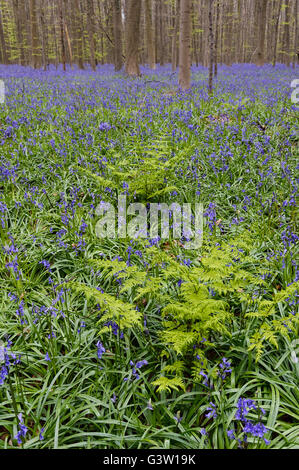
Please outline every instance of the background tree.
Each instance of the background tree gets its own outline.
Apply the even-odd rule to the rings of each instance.
[[[299,15],[298,8],[298,0],[295,0],[294,7],[294,31],[293,50],[293,68],[295,68],[295,65],[298,59],[298,64],[299,62],[299,58],[298,39],[298,21],[295,20],[298,19],[298,13]]]
[[[217,77],[218,71],[218,40],[219,34],[220,6],[220,0],[216,0],[215,22],[215,28],[214,47],[214,73],[215,77]]]
[[[18,63],[21,65],[25,65],[25,60],[24,41],[21,14],[21,5],[20,0],[13,0],[12,4],[13,8],[13,12],[15,25],[16,34],[18,46]]]
[[[2,61],[4,64],[8,64],[8,58],[6,44],[5,40],[3,27],[2,20],[2,13],[0,8],[0,33],[1,51],[1,57]]]
[[[36,68],[40,65],[39,56],[39,39],[37,21],[37,9],[36,0],[30,0],[30,14],[31,36],[31,45],[32,61],[32,65],[35,69]]]
[[[44,70],[45,72],[47,69],[48,57],[47,36],[47,25],[45,21],[45,12],[43,8],[41,8],[41,3],[39,6],[39,14],[41,30],[42,51],[42,62]],[[22,61],[22,50],[20,55],[21,63]]]
[[[284,21],[283,40],[283,53],[285,57],[284,58],[284,63],[286,63],[289,67],[291,58],[290,43],[290,1],[288,0],[284,0],[284,7],[285,17]]]
[[[94,26],[94,15],[95,17],[94,9],[93,0],[86,0],[87,12],[87,26],[89,39],[90,61],[91,66],[94,71],[96,69],[95,44],[95,40],[94,33],[95,35]]]
[[[151,69],[155,69],[156,67],[155,49],[154,36],[153,30],[152,15],[152,1],[150,0],[145,0],[145,9],[146,31],[147,44],[148,56],[148,62]]]
[[[114,1],[113,5],[114,7],[113,11],[114,25],[114,57],[115,71],[117,71],[121,70],[123,64],[122,55],[122,21],[121,4],[121,0],[112,0]]]
[[[83,50],[83,33],[81,16],[80,1],[81,0],[74,0],[74,38],[76,54],[76,61],[80,69],[84,69]]]
[[[279,0],[278,5],[277,12],[274,18],[274,23],[275,27],[274,27],[273,50],[273,66],[275,66],[276,65],[277,53],[278,35],[279,31],[279,26],[281,11],[282,4],[282,0]]]
[[[191,84],[191,69],[190,71],[191,63],[191,0],[181,0],[180,23],[180,29],[179,52],[179,84],[182,90],[186,90],[190,88]]]
[[[256,14],[257,34],[257,38],[258,42],[257,47],[257,65],[261,66],[264,65],[265,47],[265,40],[266,22],[266,18],[267,0],[256,0]]]
[[[125,69],[127,74],[131,76],[140,76],[139,61],[139,44],[140,24],[141,4],[140,0],[128,0],[128,9],[126,21],[127,22],[126,29],[126,60]]]
[[[176,0],[176,7],[174,13],[175,20],[174,23],[174,28],[172,42],[172,71],[176,71],[178,64],[179,53],[178,52],[178,42],[180,19],[180,0]]]
[[[209,79],[208,88],[209,94],[211,94],[213,90],[213,74],[214,54],[214,45],[213,24],[213,6],[214,2],[213,0],[209,0]]]
[[[63,4],[63,0],[59,0],[59,17],[60,31],[61,51],[61,55],[63,67],[64,72],[66,69],[66,56],[65,47],[64,28],[64,17]]]
[[[60,63],[65,69],[74,62],[82,70],[88,63],[95,71],[97,63],[107,63],[114,64],[117,71],[121,70],[125,59],[125,69],[132,75],[139,75],[139,63],[147,64],[153,69],[157,63],[163,64],[172,63],[173,72],[178,68],[181,45],[180,30],[185,17],[185,1],[180,0],[0,0],[0,59],[3,64],[17,64],[47,69],[53,63],[57,68]],[[254,62],[258,64],[280,62],[295,66],[298,49],[298,0],[214,0],[212,15],[214,46],[214,75],[218,73],[218,63],[230,65],[235,62]],[[191,66],[191,62],[209,67],[210,63],[210,33],[209,0],[188,0],[191,21],[188,26],[190,34],[190,61],[187,53],[185,59]],[[186,63],[183,70],[188,70]],[[180,75],[182,81],[182,69]]]

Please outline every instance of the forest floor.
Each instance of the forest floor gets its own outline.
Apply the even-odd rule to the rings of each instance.
[[[160,448],[168,449],[299,448],[298,333],[299,274],[298,239],[298,111],[290,99],[292,81],[299,72],[283,66],[236,65],[220,68],[212,98],[207,95],[207,70],[201,67],[192,69],[192,89],[184,94],[177,89],[177,77],[167,66],[153,71],[143,68],[141,78],[129,79],[107,66],[91,71],[35,71],[14,66],[0,68],[6,87],[6,102],[0,106],[0,292],[0,448],[94,448],[101,449]],[[150,203],[179,204],[203,204],[203,240],[201,246],[188,248],[186,237],[114,237],[100,238],[98,230],[101,209],[108,203],[117,211],[119,195],[126,196],[127,207],[134,202],[147,211]],[[170,222],[174,224],[174,210],[170,211]]]

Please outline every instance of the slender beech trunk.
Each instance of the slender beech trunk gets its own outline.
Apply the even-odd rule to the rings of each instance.
[[[216,78],[218,74],[218,45],[219,25],[220,5],[220,0],[216,0],[216,10],[215,27],[215,31],[214,50],[214,74]]]
[[[8,64],[8,60],[7,49],[4,35],[2,19],[2,13],[0,8],[0,39],[2,54],[2,59],[4,64]]]
[[[164,29],[165,25],[164,19],[165,9],[164,0],[159,0],[159,26],[160,46],[160,55],[159,62],[161,66],[163,66],[165,62],[165,33]]]
[[[277,58],[277,51],[278,39],[279,25],[281,12],[282,2],[284,0],[279,0],[278,7],[278,9],[276,17],[274,32],[274,39],[273,60],[273,64],[272,62],[273,67],[275,67]]]
[[[36,0],[30,0],[30,14],[31,36],[32,58],[32,64],[31,64],[34,68],[38,68],[39,64],[39,41],[37,23],[37,15]]]
[[[257,65],[261,66],[264,65],[265,59],[265,40],[266,22],[266,18],[267,0],[256,0],[257,4],[256,5],[256,11],[257,19],[256,17],[257,33],[257,38],[258,42],[257,47]]]
[[[95,52],[95,48],[94,27],[94,9],[93,0],[86,0],[87,2],[87,23],[89,39],[90,59],[91,66],[93,70],[94,72],[96,68]]]
[[[180,36],[179,59],[179,84],[183,91],[190,89],[191,84],[191,0],[181,0],[180,27]]]
[[[73,66],[73,56],[72,51],[71,42],[68,30],[68,27],[66,22],[64,22],[64,27],[66,40],[68,48],[69,56],[70,67],[72,68]]]
[[[25,65],[24,43],[23,40],[24,42],[22,31],[22,23],[20,15],[21,7],[20,0],[13,0],[13,8],[14,18],[16,26],[16,32],[18,45],[19,53],[19,64],[21,65]]]
[[[290,1],[288,0],[284,0],[285,8],[285,19],[284,23],[283,42],[284,58],[284,62],[288,67],[290,64],[291,57],[290,50]]]
[[[140,30],[141,0],[129,0],[128,8],[128,12],[126,32],[126,60],[125,69],[126,73],[130,76],[140,76],[139,61],[139,50]]]
[[[213,73],[214,53],[214,45],[213,24],[213,0],[209,0],[209,79],[208,88],[209,94],[212,94],[213,90]]]
[[[59,0],[59,11],[60,29],[60,33],[61,49],[61,53],[63,68],[64,71],[66,71],[66,53],[65,49],[64,30],[64,24],[63,5],[63,0]]]
[[[174,29],[172,41],[172,71],[176,71],[178,64],[178,37],[180,21],[180,0],[176,0],[175,19]]]
[[[48,54],[47,55],[48,50],[47,41],[47,31],[43,6],[41,4],[40,9],[40,18],[41,30],[42,50],[42,62],[44,70],[45,71],[47,70]]]
[[[152,1],[150,0],[145,0],[145,10],[146,32],[147,43],[148,55],[148,62],[151,69],[155,69],[156,68],[155,47],[153,31],[152,12]]]
[[[299,60],[299,51],[297,51],[298,42],[298,0],[295,0],[294,9],[294,16],[295,20],[294,31],[294,36],[293,55],[293,68],[295,68],[297,55]]]
[[[77,62],[78,66],[80,69],[84,69],[83,48],[83,32],[81,15],[80,6],[80,1],[78,0],[74,0],[75,20],[75,40],[76,48]]]
[[[121,70],[123,64],[122,55],[122,27],[121,4],[121,0],[114,0],[113,7],[113,12],[114,44],[114,59],[115,71]]]

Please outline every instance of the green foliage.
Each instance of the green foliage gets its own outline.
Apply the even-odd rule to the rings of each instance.
[[[164,351],[170,350],[172,358],[178,358],[164,368],[162,377],[152,383],[158,386],[158,391],[169,391],[185,381],[183,369],[192,371],[193,380],[200,381],[200,371],[206,370],[209,352],[220,340],[224,341],[229,340],[234,321],[244,322],[248,319],[248,333],[251,337],[248,351],[255,351],[257,361],[261,359],[267,342],[278,349],[279,336],[289,337],[288,331],[294,331],[298,320],[297,315],[288,315],[278,319],[276,315],[278,306],[297,292],[298,283],[294,283],[282,291],[278,292],[269,300],[262,274],[267,269],[267,265],[257,265],[253,257],[254,241],[251,232],[245,233],[229,242],[205,243],[193,264],[189,267],[174,258],[172,253],[155,247],[147,248],[146,253],[148,261],[147,271],[140,270],[136,264],[129,266],[123,261],[105,259],[90,260],[90,264],[97,270],[103,280],[110,281],[117,278],[121,286],[114,295],[102,294],[97,290],[73,283],[69,285],[90,298],[94,298],[106,312],[101,318],[101,323],[113,318],[120,325],[121,329],[140,325],[142,313],[137,311],[132,302],[142,305],[154,302],[161,311],[162,319],[160,337]],[[104,326],[99,333],[108,331]],[[127,300],[120,300],[119,296]],[[168,378],[170,373],[173,377]]]
[[[299,322],[299,312],[293,314],[285,315],[280,318],[276,318],[275,312],[287,299],[291,299],[298,291],[299,287],[299,282],[294,282],[285,289],[273,294],[273,301],[256,299],[255,303],[256,311],[246,313],[246,317],[258,319],[259,328],[253,335],[250,341],[251,343],[249,349],[255,351],[256,355],[256,361],[260,360],[265,349],[265,342],[268,342],[278,349],[279,349],[278,337],[282,336],[290,340],[290,333],[295,333]]]
[[[141,326],[141,313],[134,309],[130,303],[126,303],[112,295],[102,293],[98,290],[76,282],[70,282],[67,286],[76,292],[76,293],[83,294],[87,299],[99,304],[103,311],[99,323],[101,325],[111,320],[117,322],[118,325],[121,331],[128,328],[132,328],[134,326]],[[98,334],[102,334],[110,330],[107,326],[102,326]]]
[[[78,166],[74,167],[77,169],[80,174],[87,176],[90,180],[90,178],[94,180],[97,186],[101,188],[109,187],[110,188],[116,188],[116,186],[114,182],[106,178],[100,176],[85,168],[84,168]]]
[[[170,392],[173,390],[180,391],[180,389],[184,391],[185,391],[185,386],[182,379],[179,377],[175,377],[171,379],[169,379],[165,377],[161,377],[158,379],[151,383],[153,386],[158,387],[156,392]]]
[[[296,343],[298,336],[298,283],[292,283],[296,275],[296,246],[288,241],[297,231],[296,207],[290,197],[295,186],[297,156],[295,119],[285,85],[291,81],[290,72],[265,68],[263,85],[250,88],[250,100],[242,101],[247,89],[224,95],[221,90],[248,80],[247,72],[238,78],[219,71],[218,92],[207,101],[202,92],[207,72],[193,74],[194,87],[190,93],[164,93],[175,86],[175,77],[159,73],[127,82],[122,76],[92,75],[88,72],[46,74],[41,82],[38,72],[6,78],[7,91],[6,102],[1,108],[2,137],[0,223],[1,248],[0,253],[0,357],[9,337],[12,352],[20,362],[11,358],[10,375],[0,387],[0,448],[16,447],[17,415],[22,412],[27,431],[24,448],[182,448],[238,448],[238,442],[229,440],[226,433],[233,423],[239,397],[251,398],[266,411],[261,420],[269,430],[270,448],[298,448],[298,369]],[[97,204],[107,200],[116,207],[118,194],[127,193],[129,202],[194,202],[198,192],[205,209],[213,203],[215,212],[211,231],[205,226],[203,248],[187,251],[179,241],[99,239],[94,234]],[[230,361],[232,372],[222,380],[220,364],[224,357]],[[266,448],[262,440],[249,437],[246,445],[250,448]],[[218,417],[214,420],[206,417],[210,401],[216,404]],[[111,124],[108,131],[99,131],[99,125],[104,122]],[[45,427],[44,439],[39,441],[39,432]],[[119,93],[119,83],[125,92]]]
[[[144,145],[139,145],[137,152],[130,160],[120,160],[117,169],[113,166],[108,166],[118,184],[125,182],[128,186],[128,192],[130,196],[134,196],[134,200],[148,201],[162,197],[178,189],[176,185],[171,184],[175,170],[185,156],[186,151],[182,150],[178,152],[175,156],[172,156],[172,147],[169,140],[165,140],[165,136],[162,135],[160,139],[152,141],[150,149]]]

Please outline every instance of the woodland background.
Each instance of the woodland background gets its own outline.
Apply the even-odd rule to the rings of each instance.
[[[0,62],[4,64],[17,64],[47,69],[49,65],[62,63],[65,70],[66,64],[75,65],[82,69],[89,63],[94,71],[97,64],[114,63],[116,70],[120,70],[124,64],[129,75],[136,75],[140,73],[138,65],[147,63],[152,69],[157,64],[171,63],[174,71],[179,64],[179,52],[180,44],[190,48],[190,63],[211,66],[211,55],[213,60],[215,74],[217,74],[217,64],[247,63],[251,62],[259,64],[278,62],[295,66],[298,49],[298,0],[0,0]]]

